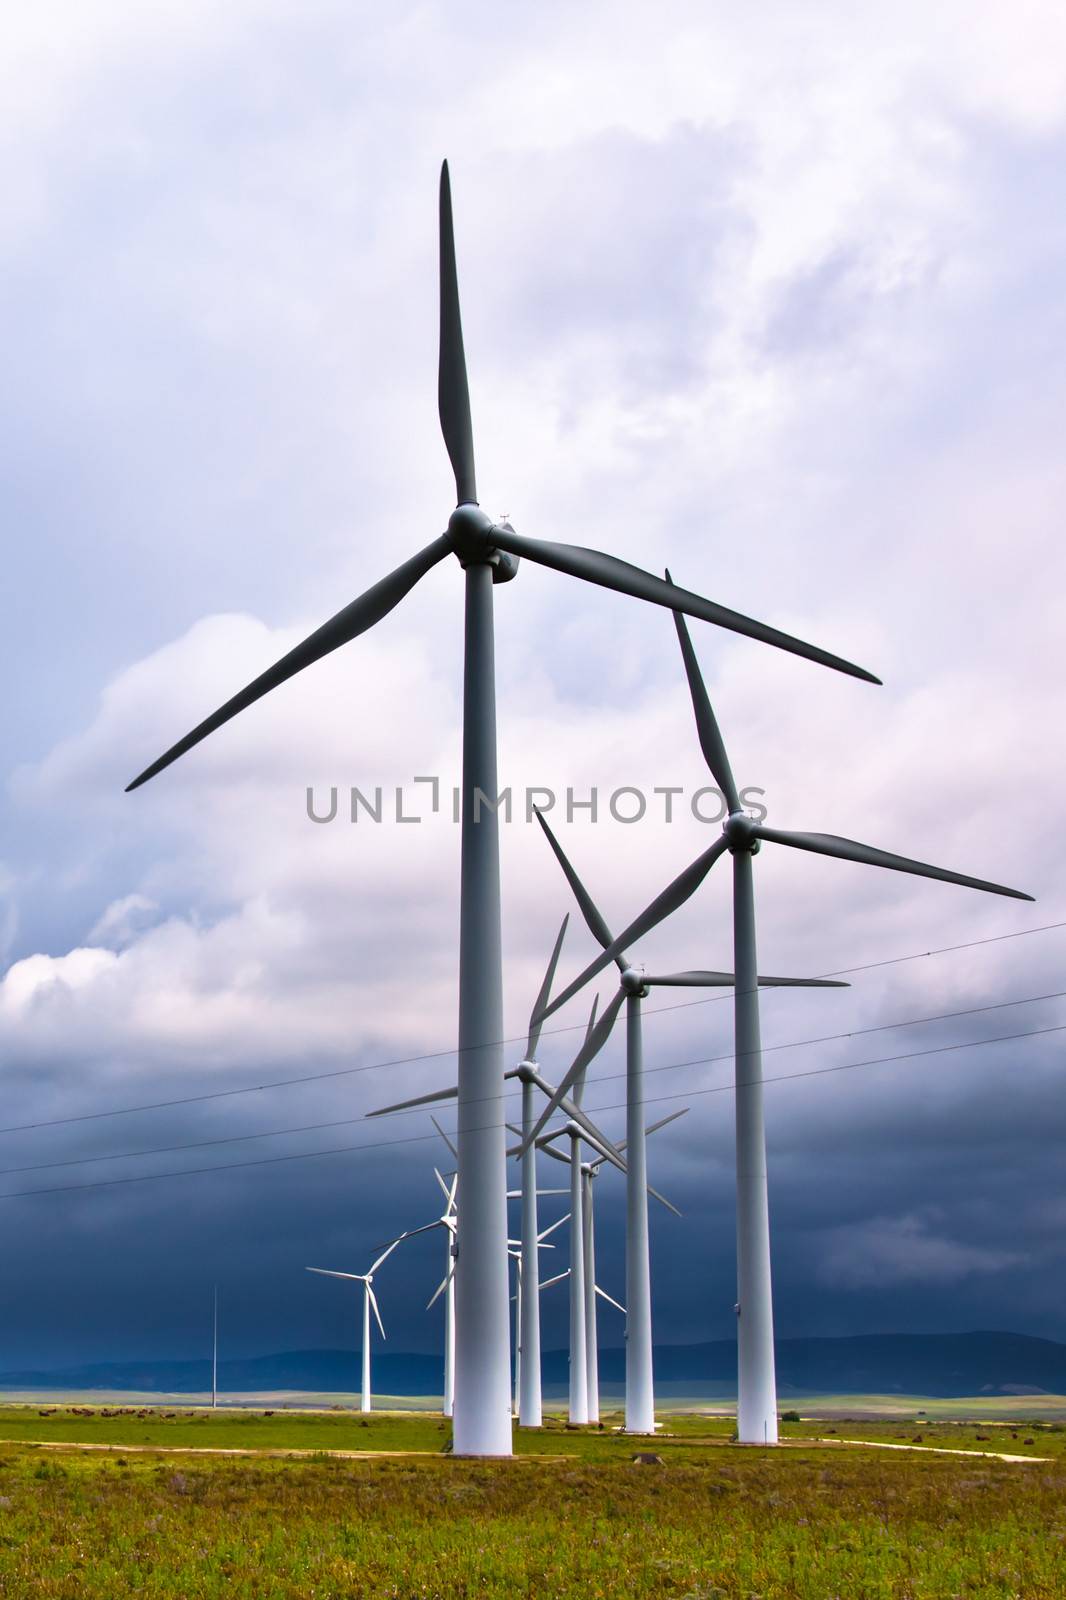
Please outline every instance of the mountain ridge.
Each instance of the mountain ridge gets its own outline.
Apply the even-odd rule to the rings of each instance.
[[[948,1398],[985,1394],[1066,1393],[1066,1343],[1007,1332],[980,1330],[963,1334],[876,1334],[779,1340],[776,1347],[779,1395],[899,1393]],[[96,1389],[198,1394],[210,1389],[211,1362],[207,1357],[87,1363],[52,1369],[25,1368],[0,1371],[0,1389]],[[219,1360],[219,1390],[230,1393],[287,1390],[350,1393],[360,1388],[359,1350],[311,1349]],[[656,1381],[661,1385],[724,1396],[735,1393],[736,1342],[723,1340],[654,1347]],[[439,1355],[374,1348],[373,1383],[378,1393],[406,1396],[438,1394],[442,1386],[442,1359]],[[624,1347],[600,1349],[600,1381],[613,1386],[624,1382]],[[543,1357],[544,1384],[556,1388],[567,1381],[568,1357],[566,1350],[549,1350]]]

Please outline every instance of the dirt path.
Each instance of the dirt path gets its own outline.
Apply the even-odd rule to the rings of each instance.
[[[326,1456],[341,1459],[364,1460],[379,1458],[420,1457],[431,1459],[440,1456],[440,1452],[420,1450],[351,1450],[272,1447],[207,1447],[154,1444],[127,1444],[75,1441],[12,1439],[0,1443],[43,1449],[123,1454],[137,1453],[235,1457],[309,1458]]]
[[[447,1459],[441,1451],[400,1449],[358,1450],[270,1447],[213,1447],[153,1444],[127,1444],[75,1441],[18,1439],[0,1439],[0,1445],[14,1445],[45,1450],[93,1452],[125,1455],[134,1453],[253,1458],[295,1459],[322,1458],[349,1460],[396,1459],[400,1458]],[[500,1460],[519,1462],[567,1462],[573,1460],[572,1456],[517,1454],[506,1458],[491,1458],[494,1462]]]
[[[817,1441],[824,1445],[836,1445],[891,1450],[946,1454],[1019,1463],[1048,1462],[1054,1458],[974,1450],[955,1447],[940,1447],[931,1445],[823,1437]]]

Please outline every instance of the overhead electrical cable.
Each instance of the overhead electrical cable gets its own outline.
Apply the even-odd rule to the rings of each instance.
[[[193,1150],[348,1126],[366,1119],[366,1113],[356,1116],[251,1133],[242,1133],[154,1148],[100,1154],[0,1169],[0,1177],[84,1165]],[[777,1052],[868,1035],[873,1033],[961,1018],[1066,997],[1063,991],[1003,1001],[957,1011],[896,1020],[840,1033],[783,1042],[763,1047],[763,1053]],[[717,1064],[733,1060],[735,1055],[731,1052],[722,1055],[661,1064],[645,1069],[649,1074],[681,1070],[696,1066]],[[392,1118],[426,1113],[425,1105],[373,1115]],[[598,1075],[594,1082],[601,1084],[626,1077],[623,1072]],[[505,1095],[518,1095],[519,1089],[504,1090]]]
[[[88,1183],[15,1191],[0,1195],[0,1201],[43,1195],[89,1190],[280,1164],[329,1156],[371,1151],[433,1140],[439,1136],[434,1132],[321,1150],[258,1158],[251,1161],[223,1163],[213,1166],[98,1180]],[[863,1068],[1066,1032],[1066,1024],[975,1040],[958,1041],[915,1051],[816,1068],[765,1078],[763,1084],[779,1084]],[[736,1086],[732,1082],[700,1088],[685,1088],[670,1094],[646,1097],[645,1104],[655,1104],[669,1100],[734,1092]],[[590,1112],[624,1109],[623,1101],[589,1108]],[[728,1057],[711,1057],[685,1064],[693,1066],[732,1059]],[[481,1127],[499,1126],[495,1122]]]
[[[452,1047],[438,1051],[368,1063],[166,1100],[0,1127],[0,1135],[31,1131],[114,1117],[164,1110],[302,1085],[453,1057],[457,1050]],[[823,978],[831,978],[956,952],[1026,936],[1066,928],[1066,920],[958,944],[934,948],[814,975]],[[649,1008],[643,1013],[648,1017],[715,1003],[730,998],[730,990],[721,994]],[[584,1022],[544,1030],[545,1037],[584,1030]],[[504,1045],[525,1043],[525,1033],[502,1040]]]

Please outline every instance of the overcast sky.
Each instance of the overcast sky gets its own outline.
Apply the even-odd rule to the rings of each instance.
[[[0,1134],[1,1190],[75,1189],[0,1202],[0,1366],[203,1351],[214,1280],[222,1284],[228,1349],[246,1354],[350,1340],[354,1298],[304,1265],[363,1270],[377,1241],[435,1214],[444,1147],[423,1114],[363,1124],[371,1107],[454,1080],[458,830],[412,778],[458,775],[462,589],[456,563],[443,563],[382,627],[287,686],[135,796],[122,788],[147,762],[305,633],[442,530],[455,496],[436,417],[438,169],[450,158],[481,503],[524,533],[604,548],[863,663],[885,679],[876,689],[696,623],[692,632],[737,773],[779,825],[839,832],[1029,890],[1035,906],[766,847],[755,864],[763,967],[808,975],[855,968],[850,991],[767,997],[768,1077],[903,1056],[767,1088],[778,1333],[1005,1328],[1065,1339],[1062,1040],[1064,927],[1066,892],[1063,864],[1063,483],[1066,19],[1053,3],[811,4],[390,5],[45,0],[7,21],[1,63],[0,497],[6,534],[0,864],[0,1126],[94,1119]],[[501,782],[555,790],[558,834],[617,930],[715,835],[687,804],[705,774],[669,615],[527,565],[496,595]],[[734,1328],[730,1005],[649,1001],[645,1048],[654,1110],[692,1109],[650,1147],[651,1174],[686,1215],[652,1219],[657,1339],[728,1337]],[[506,1013],[514,1060],[568,893],[522,805],[503,830]],[[651,967],[730,965],[728,873],[720,867],[690,906],[635,953]],[[393,1347],[434,1348],[439,1245],[430,1240],[379,1279]],[[598,1182],[598,1259],[604,1288],[622,1294],[621,1182]],[[621,1035],[598,1060],[587,1100],[622,1135]],[[638,824],[611,819],[613,790],[682,787],[672,823],[656,797]],[[115,1117],[95,1114],[326,1072],[313,1083]],[[79,1185],[338,1148],[341,1153],[162,1181]],[[348,786],[385,789],[386,821],[346,821]],[[338,820],[318,827],[306,817],[305,789],[341,791]],[[543,1070],[564,1072],[579,1033],[545,1034]],[[595,947],[575,917],[560,970],[574,975]],[[564,1342],[563,1298],[549,1310],[548,1343]],[[566,817],[566,788],[602,806]],[[395,786],[423,822],[395,823]],[[584,1000],[555,1020],[579,1029]]]

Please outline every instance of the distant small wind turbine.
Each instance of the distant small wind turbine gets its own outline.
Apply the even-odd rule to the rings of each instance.
[[[362,1327],[362,1383],[361,1410],[364,1414],[372,1411],[370,1335],[370,1314],[372,1309],[383,1340],[386,1336],[377,1301],[372,1285],[374,1276],[396,1245],[391,1243],[374,1261],[366,1274],[356,1274],[336,1270],[313,1267],[305,1268],[310,1272],[350,1281],[362,1282],[364,1289]]]
[[[405,1231],[390,1243],[389,1249],[394,1248],[409,1238],[440,1228],[445,1232],[446,1256],[445,1275],[427,1304],[426,1311],[430,1310],[443,1293],[445,1301],[444,1378],[443,1415],[451,1417],[454,1413],[455,1365],[455,1272],[458,1243],[457,1173],[452,1173],[448,1182],[438,1169],[434,1168],[434,1175],[445,1197],[445,1210],[441,1215],[424,1225]],[[431,1118],[437,1131],[451,1150],[455,1149],[448,1135],[436,1120]]]

